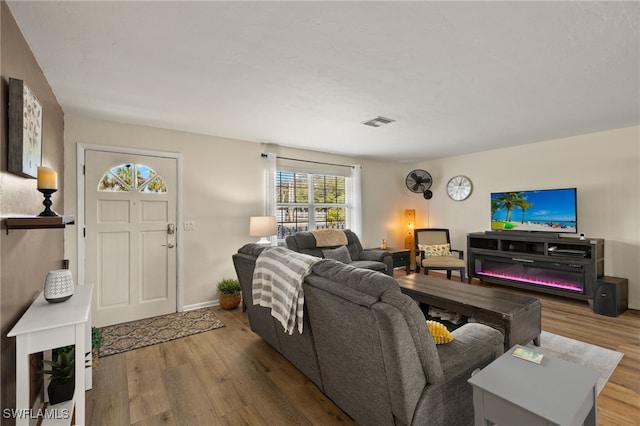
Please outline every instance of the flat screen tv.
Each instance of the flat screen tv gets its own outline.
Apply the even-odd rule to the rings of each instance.
[[[491,193],[491,230],[531,232],[577,233],[577,205],[576,188],[565,188],[563,189],[552,189],[511,192],[499,192]]]

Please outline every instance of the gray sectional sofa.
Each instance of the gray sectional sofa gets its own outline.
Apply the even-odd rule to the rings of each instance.
[[[379,271],[393,277],[393,257],[388,251],[380,249],[363,249],[360,241],[357,235],[352,231],[347,229],[342,231],[346,237],[347,243],[345,246],[348,250],[350,258],[349,262],[352,266]],[[293,235],[287,236],[285,241],[288,248],[297,252],[310,255],[321,258],[326,257],[322,250],[329,248],[336,248],[336,246],[326,247],[319,247],[313,232],[299,232]]]
[[[241,286],[251,328],[299,369],[330,399],[361,425],[473,425],[472,388],[467,382],[473,371],[486,366],[503,353],[503,335],[495,329],[479,324],[467,324],[453,332],[454,341],[436,346],[426,326],[423,313],[412,299],[400,292],[397,282],[383,273],[355,267],[328,259],[318,261],[303,282],[304,298],[304,333],[287,334],[278,321],[271,317],[269,309],[252,304],[252,276],[257,258],[265,248],[249,243],[232,256]]]

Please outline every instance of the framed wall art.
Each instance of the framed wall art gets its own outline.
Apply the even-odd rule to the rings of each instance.
[[[8,134],[8,171],[26,177],[37,178],[37,167],[41,165],[43,109],[38,99],[22,80],[9,78]]]

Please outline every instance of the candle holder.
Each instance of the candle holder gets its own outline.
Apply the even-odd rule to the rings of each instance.
[[[43,204],[46,208],[37,216],[59,216],[55,211],[51,210],[52,203],[51,198],[52,194],[57,191],[57,189],[53,189],[37,188],[44,195],[44,199]]]

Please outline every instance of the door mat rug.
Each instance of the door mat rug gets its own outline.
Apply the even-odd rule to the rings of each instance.
[[[189,311],[172,313],[165,315],[108,326],[102,328],[103,338],[103,344],[99,352],[99,356],[107,356],[188,336],[224,327],[224,323],[218,318],[211,307]]]
[[[530,343],[525,346],[549,356],[550,355],[581,365],[597,370],[600,374],[597,384],[597,393],[599,394],[622,358],[623,354],[619,352],[573,339],[555,334],[550,332],[542,331],[541,336],[541,346],[538,347]]]

